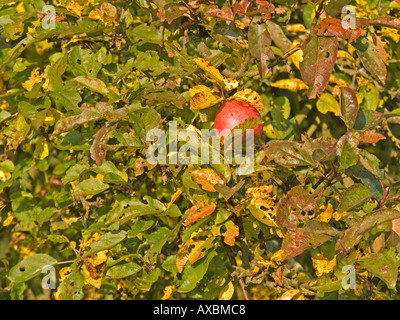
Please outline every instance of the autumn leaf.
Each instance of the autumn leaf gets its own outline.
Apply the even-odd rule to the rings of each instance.
[[[215,82],[219,84],[224,86],[226,90],[230,91],[238,87],[238,81],[229,78],[225,78],[220,72],[218,69],[213,66],[210,62],[205,59],[201,58],[195,58],[193,61],[203,70],[206,72],[206,76],[211,82]]]
[[[236,237],[239,235],[239,229],[232,221],[228,221],[228,222],[224,224],[226,230],[222,235],[224,238],[224,243],[230,246],[234,246]]]
[[[264,106],[261,98],[259,94],[255,91],[249,88],[239,91],[237,91],[234,95],[228,98],[228,100],[235,100],[248,103],[252,106],[257,109],[264,109]]]
[[[201,169],[193,170],[191,173],[195,181],[199,184],[200,184],[203,190],[212,192],[216,192],[215,188],[215,185],[220,184],[224,185],[225,184],[225,180],[214,170],[210,168],[204,168],[206,169]]]
[[[291,24],[293,25],[288,25],[286,26],[286,30],[290,32],[307,32],[307,30],[303,24]]]
[[[315,270],[317,277],[321,276],[325,273],[331,273],[336,265],[336,256],[331,260],[330,260],[322,255],[321,253],[316,253],[312,258],[313,266]]]
[[[232,297],[234,293],[234,287],[232,281],[230,281],[227,285],[222,288],[219,294],[218,300],[230,300]]]
[[[228,7],[224,7],[221,9],[212,9],[208,10],[205,14],[205,17],[216,17],[232,21],[234,17],[232,10]]]
[[[302,292],[298,289],[291,289],[282,294],[280,300],[293,300],[294,297],[298,296],[298,298],[294,300],[304,300],[304,298],[302,294],[299,296],[298,295]]]
[[[198,202],[188,210],[189,215],[186,218],[184,222],[184,226],[187,226],[197,221],[198,220],[208,216],[214,212],[216,208],[216,204],[214,203],[209,204],[209,203],[208,199],[203,199]]]
[[[283,79],[278,81],[271,84],[272,87],[275,87],[281,89],[285,89],[293,91],[302,90],[308,89],[309,88],[302,80],[293,78],[294,79]]]
[[[336,36],[349,41],[349,44],[363,34],[363,29],[344,28],[342,24],[349,24],[345,21],[330,17],[327,17],[321,21],[319,26],[316,27],[317,33],[320,36]]]
[[[203,109],[208,108],[220,102],[224,98],[216,98],[213,94],[213,90],[203,85],[197,85],[189,90],[190,98],[191,96],[190,103],[190,109]]]
[[[310,87],[309,96],[310,99],[314,99],[319,93],[323,91],[328,83],[329,79],[334,67],[339,44],[337,37],[323,37],[319,36],[314,32],[312,32],[304,44],[302,49],[303,51],[303,60],[300,64],[300,71],[302,78],[306,84]]]
[[[384,135],[377,133],[376,132],[371,130],[367,130],[362,133],[359,139],[360,142],[373,144],[378,142],[381,140],[385,140],[386,138]]]

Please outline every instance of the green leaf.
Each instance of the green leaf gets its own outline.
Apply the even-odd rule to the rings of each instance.
[[[136,41],[141,40],[144,42],[152,43],[157,44],[161,44],[162,42],[162,35],[159,28],[157,28],[153,25],[148,26],[144,24],[140,24],[140,25],[136,27],[131,31],[128,33],[128,37],[134,42],[138,42]],[[164,36],[168,36],[167,35],[168,30],[164,35]]]
[[[354,125],[354,129],[357,130],[366,130],[371,129],[375,127],[381,123],[384,119],[384,115],[382,113],[372,110],[361,110],[358,114]]]
[[[104,176],[103,181],[105,182],[103,183],[122,184],[126,184],[126,182],[124,178],[124,176],[121,171],[119,171],[113,163],[109,161],[105,161],[101,166],[93,168],[92,171],[93,171]]]
[[[127,263],[119,264],[112,267],[107,271],[106,277],[112,279],[120,279],[128,277],[133,275],[139,272],[139,271],[143,269],[137,264],[133,262],[129,262]]]
[[[104,183],[99,180],[100,179],[94,178],[89,178],[79,183],[76,187],[74,191],[74,194],[78,196],[92,196],[100,193],[110,188],[110,185]]]
[[[68,55],[65,53],[55,53],[49,58],[51,63],[46,67],[45,72],[46,75],[49,80],[49,85],[48,87],[50,91],[53,91],[63,86],[63,82],[62,77],[66,69],[68,60]]]
[[[199,281],[203,278],[207,271],[210,262],[214,257],[217,251],[213,250],[210,250],[205,257],[191,265],[185,266],[182,277],[182,281],[178,289],[178,292],[184,293],[192,291],[196,286]]]
[[[373,85],[371,84],[366,87],[364,86],[360,88],[360,93],[362,93],[363,97],[363,98],[362,102],[360,106],[362,110],[374,110],[374,111],[378,108],[379,104],[379,90]]]
[[[62,179],[63,184],[67,184],[78,179],[83,172],[88,169],[89,169],[89,165],[85,163],[77,163],[68,169],[66,173]]]
[[[361,153],[360,162],[366,169],[377,177],[382,180],[384,177],[384,170],[380,168],[381,161],[379,158],[365,150],[362,150]]]
[[[348,251],[356,245],[363,235],[373,229],[374,227],[389,221],[400,218],[400,212],[396,210],[392,209],[383,209],[374,211],[369,214],[365,216],[354,224],[344,232],[344,237],[336,242],[335,250],[343,250]],[[363,185],[362,187],[366,189]]]
[[[71,80],[75,82],[76,82],[91,91],[99,93],[103,95],[107,95],[109,92],[106,85],[105,85],[103,81],[99,79],[86,76],[79,76]]]
[[[309,98],[312,99],[316,98],[319,93],[323,91],[328,83],[331,74],[335,65],[338,48],[338,42],[337,37],[321,37],[316,34],[313,30],[303,45],[303,59],[300,65],[300,71],[303,81],[310,87],[309,94]]]
[[[75,114],[79,114],[81,111],[79,104],[82,100],[82,99],[76,87],[70,82],[63,86],[56,89],[49,94],[55,101],[58,109],[61,110],[63,106],[67,111],[72,110]],[[60,121],[64,121],[61,118]]]
[[[272,123],[275,135],[278,140],[292,140],[294,136],[293,133],[296,123],[294,119],[289,119],[291,108],[289,100],[286,96],[281,96],[274,99],[274,107],[271,112]]]
[[[12,116],[10,112],[9,114],[9,112],[5,110],[1,110],[0,113],[0,124],[4,121],[8,119]]]
[[[128,199],[124,200],[119,203],[107,214],[106,225],[110,224],[117,221],[122,224],[130,220],[140,216],[160,213],[165,209],[162,203],[147,196],[143,198],[149,203],[147,204],[143,203],[137,199]]]
[[[382,84],[386,84],[385,83],[387,72],[386,66],[373,42],[371,42],[366,36],[362,36],[357,39],[350,44],[355,47],[357,54],[366,70],[377,80]]]
[[[148,106],[152,106],[164,104],[171,104],[175,106],[175,107],[179,109],[183,109],[183,106],[186,102],[186,100],[180,93],[172,91],[165,91],[161,92],[155,92],[146,94],[142,97],[145,99]]]
[[[370,193],[375,194],[375,198],[379,200],[382,199],[383,195],[383,190],[381,185],[379,181],[373,174],[366,170],[363,166],[359,165],[355,166],[353,166],[348,168],[345,172],[349,175],[354,177],[360,179],[364,185],[365,186],[369,189]]]
[[[149,234],[144,235],[145,238],[150,247],[147,251],[146,254],[147,257],[151,263],[155,263],[157,259],[158,254],[161,252],[162,248],[169,239],[169,235],[171,232],[171,230],[165,227],[160,227],[157,231]]]
[[[341,197],[341,199],[338,208],[337,207],[338,212],[345,212],[350,210],[360,205],[371,197],[371,194],[368,188],[363,185],[364,184],[355,183],[345,190]]]
[[[20,114],[18,114],[18,116],[11,121],[10,121],[9,125],[2,130],[2,132],[7,138],[7,146],[9,150],[17,149],[19,145],[23,142],[30,129],[30,125],[26,122],[25,118]]]
[[[376,253],[371,253],[364,256],[358,259],[357,262],[367,269],[376,276],[385,282],[389,289],[395,290],[397,281],[398,268],[400,264],[400,260],[396,252],[396,248],[393,247],[388,250],[383,251],[383,250]]]
[[[358,147],[358,142],[359,144],[358,137],[354,134],[349,132],[342,136],[337,143],[337,154],[339,157],[339,161],[340,165],[339,169],[342,170],[346,169],[352,166],[357,164],[359,159],[360,150]]]
[[[87,257],[92,255],[100,251],[101,251],[112,248],[121,242],[126,238],[127,232],[123,230],[120,230],[116,231],[112,231],[105,234],[101,236],[100,240],[93,242],[90,246],[90,250],[86,251],[83,257]]]
[[[61,282],[60,287],[60,296],[62,300],[79,300],[83,299],[84,295],[83,289],[84,283],[84,277],[79,270],[76,262],[71,267],[71,272],[64,281]]]
[[[72,72],[75,76],[86,76],[96,78],[98,73],[103,65],[96,60],[96,56],[91,50],[87,49],[83,49],[79,46],[75,46],[72,50],[69,57],[69,65]]]
[[[286,52],[290,50],[291,42],[287,37],[280,26],[270,20],[266,20],[265,22],[267,25],[269,33],[274,43],[284,52]]]
[[[75,128],[81,125],[91,122],[97,121],[104,118],[108,112],[113,112],[113,107],[105,103],[97,103],[95,108],[91,108],[89,105],[85,104],[82,105],[79,111],[81,111],[81,114],[68,117],[64,117],[57,121],[53,134],[56,135],[65,132],[70,131]]]
[[[46,254],[36,254],[26,258],[10,269],[9,274],[9,279],[14,283],[19,283],[27,281],[41,274],[45,267],[54,266],[57,262],[57,260],[50,256]]]

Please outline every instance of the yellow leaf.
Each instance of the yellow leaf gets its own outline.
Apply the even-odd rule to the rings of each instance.
[[[292,300],[295,296],[301,292],[299,289],[293,289],[289,290],[282,294],[281,298],[279,299],[282,300]]]
[[[214,96],[212,90],[209,88],[203,85],[197,85],[189,90],[190,98],[191,96],[190,105],[190,109],[203,109],[208,108],[220,102],[224,98],[219,98],[219,99]]]
[[[347,87],[347,83],[343,79],[337,78],[332,74],[331,74],[329,79],[329,83],[330,82],[334,83],[341,87]]]
[[[91,265],[96,266],[97,266],[107,261],[107,256],[108,250],[102,250],[89,257],[87,260]]]
[[[6,100],[2,100],[0,103],[0,110],[7,110],[9,107],[9,105],[7,101]]]
[[[321,211],[318,216],[318,220],[328,223],[331,219],[333,212],[333,208],[331,203],[328,203],[327,207],[326,208],[324,204],[322,204],[319,206],[319,210]]]
[[[11,224],[14,218],[14,216],[12,212],[8,212],[6,220],[4,220],[3,225],[5,227]]]
[[[239,84],[238,81],[228,78],[226,78],[222,75],[218,69],[213,66],[210,62],[205,59],[201,58],[195,58],[194,61],[202,70],[206,72],[206,78],[215,83],[215,82],[219,84],[224,86],[226,90],[230,91],[238,87]]]
[[[102,16],[100,10],[96,8],[97,9],[92,10],[89,14],[89,18],[95,20],[101,20],[102,18]]]
[[[210,62],[205,59],[201,58],[195,58],[194,61],[202,70],[206,72],[206,76],[209,80],[213,82],[217,82],[221,84],[224,84],[224,78],[218,69],[213,66]]]
[[[316,104],[318,111],[324,114],[328,112],[332,112],[337,116],[339,116],[340,112],[340,106],[336,99],[335,100],[334,96],[329,93],[322,93],[318,100]]]
[[[163,298],[162,296],[161,300],[165,300],[169,299],[172,295],[176,288],[174,285],[169,285],[171,286],[166,286],[163,291],[164,293]]]
[[[34,68],[36,69],[32,70],[31,74],[28,80],[23,83],[22,82],[22,87],[26,89],[28,91],[32,91],[34,85],[43,81],[47,78],[46,77],[43,73],[40,72],[40,68]]]
[[[22,13],[26,12],[24,5],[24,2],[20,2],[15,8],[17,13]]]
[[[337,57],[337,58],[341,58],[349,60],[353,62],[355,62],[355,60],[352,55],[348,52],[343,50],[338,50]]]
[[[283,79],[278,81],[271,84],[272,87],[280,88],[281,89],[285,89],[293,91],[300,90],[308,89],[309,88],[302,80],[293,78],[294,79]]]
[[[46,138],[42,137],[37,141],[34,152],[34,155],[35,159],[42,160],[46,158],[49,154],[48,142],[47,142]]]
[[[307,32],[307,30],[303,24],[295,24],[291,25],[287,25],[286,27],[286,30],[290,32]]]
[[[303,60],[303,51],[301,50],[297,50],[299,51],[294,52],[290,57],[294,65],[299,69],[299,65]],[[294,40],[290,46],[290,49],[292,49],[296,47],[299,47],[301,43],[297,40]]]
[[[272,192],[273,186],[271,185],[263,185],[259,187],[252,187],[247,189],[246,192],[246,197],[255,198],[261,198],[270,197],[270,195],[268,195]]]
[[[219,300],[230,300],[232,297],[234,293],[234,287],[232,282],[229,282],[227,285],[222,288],[219,294]]]
[[[281,249],[277,251],[271,256],[271,261],[282,261],[284,260],[284,256],[285,256],[284,250]]]
[[[253,89],[248,88],[240,91],[238,91],[232,96],[227,100],[235,100],[248,103],[249,104],[255,108],[260,109],[264,109],[264,106],[262,100],[260,96],[257,92],[252,90]]]
[[[2,171],[0,169],[0,181],[5,182],[11,178],[11,173]]]
[[[239,235],[239,228],[231,221],[227,221],[229,222],[225,223],[226,231],[222,234],[224,238],[224,243],[230,246],[234,246],[236,237]]]
[[[195,240],[198,236],[202,236],[205,234],[211,236],[210,232],[203,232],[200,228],[198,232],[194,232],[191,237],[178,251],[176,261],[176,265],[179,273],[183,272],[183,268],[188,261],[193,264],[195,262],[200,259],[206,254],[206,250],[201,250],[205,244],[212,245],[211,241],[206,243],[206,240]]]
[[[240,83],[236,80],[229,78],[223,78],[223,80],[225,87],[226,90],[230,91],[237,88],[239,84]]]
[[[272,199],[268,198],[253,198],[250,203],[252,205],[257,209],[255,210],[251,210],[251,214],[259,221],[266,225],[277,228],[278,226],[275,220],[276,212],[276,206]]]
[[[321,276],[325,273],[329,273],[333,271],[333,269],[336,265],[336,254],[335,257],[331,260],[330,260],[319,253],[316,253],[312,258],[313,266],[315,270],[317,277]]]
[[[178,188],[176,192],[171,196],[171,201],[167,204],[166,205],[166,209],[168,209],[176,200],[181,194],[183,191],[183,189],[179,188]]]
[[[256,262],[256,263],[261,265],[265,267],[265,268],[269,268],[271,266],[275,266],[275,263],[272,261],[264,259],[258,259]]]
[[[369,80],[364,78],[360,76],[357,76],[357,82],[360,87],[364,86],[368,86],[371,82],[372,84],[372,80]]]
[[[220,184],[224,185],[225,184],[225,180],[214,170],[210,168],[204,168],[206,169],[201,169],[193,170],[191,173],[194,179],[205,191],[216,192],[215,188],[215,185]]]
[[[66,267],[62,268],[59,272],[60,277],[59,280],[60,283],[64,281],[72,271],[72,268],[70,267]]]
[[[71,12],[77,14],[75,15],[81,16],[82,14],[83,8],[79,3],[75,1],[70,1],[65,7],[67,10]]]

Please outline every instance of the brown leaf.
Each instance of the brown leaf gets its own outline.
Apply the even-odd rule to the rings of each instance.
[[[313,30],[303,46],[303,60],[300,64],[300,71],[303,81],[310,87],[309,96],[310,100],[316,98],[318,94],[324,90],[328,83],[331,74],[335,65],[339,43],[337,37],[324,37],[318,36]]]
[[[282,266],[280,266],[276,271],[274,278],[274,280],[279,286],[283,286],[282,281]]]
[[[345,29],[342,24],[342,20],[330,17],[327,17],[321,21],[320,25],[315,27],[316,31],[317,31],[317,35],[322,36],[335,36],[349,41],[349,43],[353,41],[359,37],[363,33],[363,29],[351,29],[349,28]]]
[[[386,63],[389,57],[389,54],[385,51],[384,47],[386,43],[386,42],[381,40],[381,37],[374,35],[375,41],[376,49],[383,62],[385,62]]]
[[[227,20],[233,21],[234,17],[232,10],[228,7],[224,7],[221,9],[211,9],[205,13],[205,17],[211,17],[209,16],[218,17]]]
[[[383,135],[375,132],[371,130],[368,130],[364,132],[360,135],[359,141],[365,143],[369,143],[373,144],[378,142],[378,141],[386,139],[387,138]]]

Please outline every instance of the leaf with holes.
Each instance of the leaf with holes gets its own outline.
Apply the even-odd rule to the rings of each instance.
[[[335,64],[339,44],[336,37],[319,37],[313,30],[303,46],[303,60],[300,64],[300,71],[303,81],[310,87],[309,94],[309,98],[312,99],[316,98],[318,94],[323,91],[328,83]]]
[[[9,274],[9,279],[14,283],[19,283],[27,281],[41,274],[45,270],[49,270],[46,268],[53,266],[57,263],[56,259],[48,255],[44,254],[35,254],[28,257],[20,262],[10,269]]]

